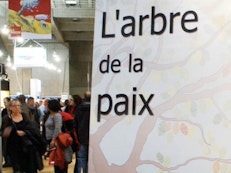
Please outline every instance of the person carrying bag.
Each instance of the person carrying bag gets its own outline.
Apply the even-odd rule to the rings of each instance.
[[[63,173],[67,173],[67,171],[63,169],[65,169],[66,168],[68,164],[70,164],[72,160],[72,156],[73,152],[71,146],[73,142],[73,140],[69,133],[59,133],[57,137],[56,136],[55,144],[56,148],[50,152],[49,161],[50,164],[55,166],[59,168],[60,170],[64,170],[63,172]]]
[[[5,117],[3,121],[2,130],[1,128],[3,138],[7,138],[7,150],[9,153],[12,160],[13,171],[19,173],[37,173],[37,170],[43,169],[43,163],[41,157],[41,153],[42,155],[44,149],[38,148],[42,146],[41,142],[42,138],[41,139],[39,130],[34,127],[32,122],[29,119],[27,115],[21,112],[21,103],[16,99],[11,101],[9,105],[10,109],[10,115]]]

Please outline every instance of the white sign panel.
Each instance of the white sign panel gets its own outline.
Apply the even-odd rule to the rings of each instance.
[[[152,173],[184,173],[188,172],[205,173],[231,172],[231,137],[231,57],[231,1],[206,0],[186,1],[177,0],[171,1],[151,0],[147,1],[139,0],[134,1],[130,0],[96,0],[96,7],[93,67],[92,98],[91,110],[89,168],[89,173]]]
[[[32,67],[44,67],[47,62],[46,51],[46,49],[41,47],[18,47],[14,48],[14,65],[17,67],[23,67],[27,68]]]

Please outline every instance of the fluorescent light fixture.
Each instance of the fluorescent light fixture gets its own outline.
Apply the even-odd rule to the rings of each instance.
[[[64,0],[66,5],[76,5],[77,4],[77,0]]]
[[[4,56],[3,55],[3,53],[0,49],[0,57]]]
[[[4,25],[2,29],[1,28],[1,32],[5,35],[9,34],[10,31],[9,30],[7,25]]]
[[[22,37],[18,37],[16,38],[17,42],[22,43],[24,42],[24,38]]]
[[[60,62],[61,59],[60,58],[54,50],[53,55],[54,59],[56,62]]]

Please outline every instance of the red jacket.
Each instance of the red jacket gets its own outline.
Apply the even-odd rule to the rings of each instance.
[[[68,122],[66,121],[70,121],[74,122],[74,118],[73,115],[67,112],[62,112],[64,111],[60,112],[60,113],[62,116],[63,123]],[[79,150],[80,143],[79,143],[77,135],[75,128],[72,133],[73,133],[73,136],[72,136],[74,140],[73,143],[77,144],[75,145],[73,145],[77,147],[77,150]]]
[[[67,165],[65,162],[64,155],[64,150],[63,150],[64,148],[69,146],[72,145],[73,141],[72,136],[71,138],[70,134],[66,133],[59,133],[56,140],[55,141],[56,149],[51,151],[49,158],[49,163],[55,162],[54,163],[54,165],[60,167],[58,168],[63,169],[68,166]]]

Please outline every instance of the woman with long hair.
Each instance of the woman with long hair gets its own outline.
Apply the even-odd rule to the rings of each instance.
[[[60,105],[59,101],[54,99],[55,100],[49,100],[47,105],[49,112],[49,116],[45,123],[45,125],[46,131],[45,129],[46,135],[46,139],[48,143],[50,149],[52,150],[54,149],[61,152],[62,154],[62,152],[58,146],[57,141],[57,136],[61,133],[62,123],[62,116],[60,113],[61,108]],[[66,164],[63,158],[58,158],[59,161],[55,161],[54,164],[54,169],[55,173],[67,173],[68,171],[68,164]],[[51,160],[57,160],[58,155],[55,156],[51,155],[50,156]]]
[[[74,117],[75,112],[77,108],[82,102],[82,98],[78,95],[77,94],[75,95],[70,95],[69,100],[69,105],[65,108],[64,112],[68,112],[69,113]]]

